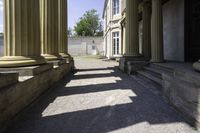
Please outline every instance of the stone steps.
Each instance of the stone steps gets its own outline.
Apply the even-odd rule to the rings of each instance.
[[[139,75],[131,75],[131,77],[135,80],[141,85],[145,88],[151,91],[155,94],[160,94],[160,91],[158,91],[162,89],[162,86],[158,84],[153,82],[147,78],[143,76],[138,74]]]
[[[137,75],[143,76],[144,77],[159,85],[162,85],[162,79],[161,78],[150,73],[151,72],[140,70],[142,71],[137,71]]]
[[[199,91],[200,83],[200,79],[198,74],[192,74],[195,72],[191,71],[183,71],[181,68],[177,67],[175,68],[168,65],[164,63],[163,64],[159,63],[154,63],[143,67],[143,69],[136,72],[136,74],[131,76],[140,84],[140,85],[146,88],[155,94],[158,94],[164,97],[175,108],[183,117],[186,121],[192,125],[196,125],[196,126],[200,127],[200,110],[199,106],[200,101],[199,96],[200,98],[200,89]]]
[[[136,72],[136,76],[135,77],[139,78],[141,81],[138,83],[143,84],[144,82],[148,82],[148,86],[146,87],[150,86],[154,86],[153,88],[156,88],[161,91],[164,89],[162,89],[163,83],[162,74],[172,75],[173,74],[173,70],[170,68],[165,67],[158,64],[150,64],[146,66],[142,69],[144,70],[140,70]],[[151,88],[153,87],[149,87]]]
[[[169,73],[173,74],[174,73],[174,69],[168,67],[157,63],[153,63],[149,65],[149,67],[155,69],[153,70],[157,69],[155,70],[160,71],[163,73],[167,73],[171,74]]]

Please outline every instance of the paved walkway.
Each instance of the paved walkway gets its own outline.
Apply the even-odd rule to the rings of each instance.
[[[124,74],[115,68],[118,64],[114,62],[107,62],[99,60],[83,58],[76,58],[76,65],[79,71],[72,76],[64,79],[47,95],[40,99],[37,104],[33,105],[13,127],[11,127],[8,133],[107,133],[105,132],[114,133],[197,133],[192,128],[187,125],[174,109],[170,107],[162,97],[143,87],[137,83],[130,77],[128,75]]]

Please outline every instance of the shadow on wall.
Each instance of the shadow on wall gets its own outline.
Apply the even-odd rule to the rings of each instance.
[[[150,125],[161,125],[177,123],[184,123],[185,121],[181,118],[177,112],[170,107],[161,96],[155,95],[152,91],[148,91],[126,75],[121,74],[121,76],[119,76],[116,68],[107,68],[109,69],[101,68],[97,69],[93,69],[81,70],[78,72],[83,72],[85,71],[92,72],[100,70],[112,70],[112,73],[97,74],[73,75],[70,77],[66,77],[60,85],[55,89],[44,97],[35,105],[33,105],[32,109],[28,110],[19,122],[9,129],[7,133],[18,133],[27,132],[32,133],[36,132],[49,133],[49,132],[54,133],[89,133],[87,132],[96,133],[101,133],[114,131],[142,123],[147,123]],[[86,109],[72,109],[67,108],[60,112],[58,110],[65,107],[62,107],[57,106],[56,111],[48,110],[48,107],[56,104],[55,100],[64,97],[64,98],[77,96],[77,101],[81,100],[81,95],[85,94],[90,95],[102,92],[106,93],[110,91],[118,91],[123,91],[121,92],[129,90],[136,95],[127,97],[130,101],[126,103],[118,103],[111,105],[106,105],[103,101],[103,106],[91,108],[88,107],[92,103],[89,103]],[[66,87],[70,80],[102,78],[106,77],[107,80],[111,76],[116,78],[115,83],[107,83],[103,84],[101,83],[93,85],[90,84],[86,85],[76,86],[72,86]],[[44,110],[55,113],[47,116],[43,115]],[[74,108],[73,104],[67,107]],[[95,105],[99,103],[93,101]],[[68,105],[71,103],[63,103]],[[85,103],[83,102],[80,106],[81,106]],[[106,99],[101,99],[104,101]]]

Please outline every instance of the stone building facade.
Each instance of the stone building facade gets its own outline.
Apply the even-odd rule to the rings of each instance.
[[[200,15],[200,0],[126,0],[124,10],[121,10],[120,15],[121,20],[117,23],[120,24],[120,38],[121,46],[120,44],[122,58],[120,58],[119,67],[121,70],[135,75],[135,77],[143,86],[146,82],[150,87],[149,83],[159,85],[154,87],[160,89],[173,105],[191,122],[192,121],[194,125],[200,125],[200,115],[199,100],[200,74],[197,72],[200,71],[200,62],[198,61],[200,58],[200,39],[199,35]],[[113,8],[107,8],[116,0],[111,0],[110,5],[105,8],[111,9]],[[106,25],[106,29],[112,29],[110,25]],[[113,41],[106,44],[112,47]],[[110,1],[105,1],[106,5]],[[104,19],[106,14],[104,9]],[[108,24],[113,23],[111,20]]]
[[[122,35],[120,20],[121,22],[122,17],[121,12],[124,10],[125,6],[125,0],[105,0],[103,15],[104,23],[104,55],[108,58],[110,59],[111,58],[121,57],[122,53],[122,42],[121,33]]]
[[[104,48],[104,41],[102,37],[69,37],[68,40],[68,44],[69,54],[73,56],[73,55],[77,56],[78,55],[103,55],[104,51],[103,46]]]
[[[193,62],[199,58],[200,54],[199,52],[197,52],[199,48],[198,44],[199,40],[195,34],[198,34],[198,30],[196,30],[198,23],[198,17],[194,17],[198,14],[198,3],[195,7],[195,2],[192,3],[186,0],[185,1],[175,0],[163,0],[161,3],[162,5],[159,12],[160,18],[154,18],[159,19],[160,27],[159,31],[158,36],[161,36],[158,38],[156,37],[157,40],[154,40],[153,36],[155,33],[152,28],[159,28],[159,27],[153,27],[153,17],[158,17],[153,15],[153,5],[147,1],[145,3],[141,0],[136,0],[138,1],[137,6],[138,6],[137,15],[138,21],[137,19],[136,26],[132,24],[130,25],[132,29],[129,28],[127,32],[126,29],[129,25],[127,15],[127,7],[121,13],[122,18],[121,21],[121,32],[122,32],[120,37],[122,41],[122,53],[126,55],[143,55],[148,54],[150,59],[150,52],[152,56],[158,56],[153,53],[158,51],[151,51],[155,48],[149,43],[157,43],[160,41],[162,45],[158,46],[161,51],[159,51],[159,60],[157,59],[152,59],[156,61],[160,61],[165,60],[169,61],[188,62]],[[132,44],[132,49],[133,49],[131,54],[126,51],[126,49],[130,50],[131,46],[126,48],[127,42],[128,44],[126,37],[129,32],[136,35],[134,36],[138,39],[134,39],[132,36],[130,43],[132,43],[134,40],[137,45],[140,44],[136,48],[136,53],[132,53],[134,49]],[[149,51],[144,50],[147,42],[148,44],[147,46]],[[149,24],[145,24],[147,20]],[[148,34],[144,31],[148,30]],[[191,26],[191,23],[196,26]],[[132,15],[130,18],[134,19]],[[132,31],[135,30],[136,34]],[[133,10],[132,8],[132,13],[134,13]],[[191,7],[194,9],[192,11]],[[158,19],[155,24],[157,24]],[[147,39],[145,38],[147,35]],[[194,36],[190,35],[193,34]]]

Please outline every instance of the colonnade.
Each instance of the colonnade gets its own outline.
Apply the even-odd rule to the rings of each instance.
[[[62,59],[69,58],[67,47],[67,0],[4,0],[4,45],[4,56],[0,58],[0,67],[7,67],[5,68],[14,67],[22,67],[26,66],[39,65],[47,63],[47,61],[58,60]]]
[[[142,4],[143,8],[142,16],[143,22],[143,34],[142,38],[143,46],[142,45],[143,56],[147,59],[151,60],[151,62],[162,62],[164,61],[163,50],[163,32],[162,11],[162,0],[144,0]],[[138,7],[139,5],[139,0],[126,0],[126,41],[125,45],[126,45],[123,52],[125,57],[126,55],[136,57],[140,56],[139,55],[139,38],[138,34],[139,30],[138,29],[139,25],[139,21],[138,17],[139,11]]]

